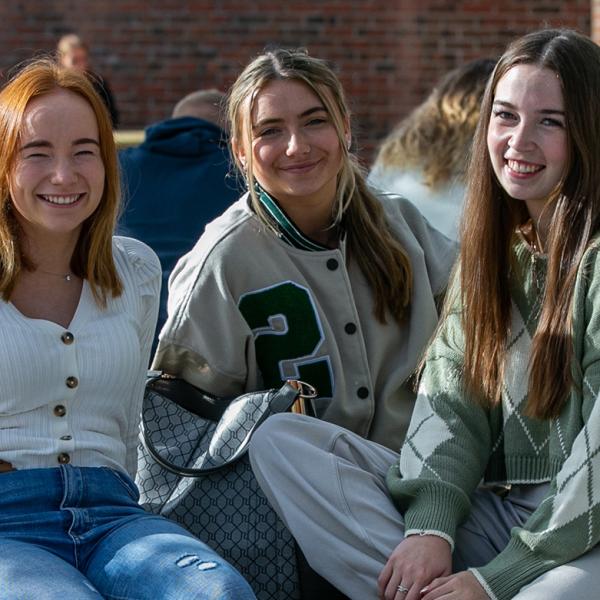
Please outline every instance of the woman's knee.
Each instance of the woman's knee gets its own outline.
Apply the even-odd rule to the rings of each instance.
[[[513,600],[546,600],[550,598],[560,598],[589,599],[598,597],[598,589],[600,589],[600,571],[597,566],[600,562],[600,547],[596,547],[581,557],[569,563],[557,567],[548,571],[539,577],[530,584],[522,588]]]
[[[161,517],[149,516],[122,527],[99,547],[88,565],[86,573],[102,594],[111,597],[132,597],[148,600],[182,600],[193,599],[200,600],[216,598],[231,600],[251,600],[255,597],[248,584],[233,566],[204,543],[191,535],[175,523]]]
[[[249,451],[250,457],[252,464],[260,463],[272,457],[274,449],[285,452],[294,445],[302,426],[301,421],[306,417],[291,413],[279,413],[271,416],[256,430],[252,438]]]

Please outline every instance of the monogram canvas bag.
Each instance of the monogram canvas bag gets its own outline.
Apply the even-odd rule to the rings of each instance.
[[[176,521],[213,548],[240,571],[250,584],[259,600],[299,600],[300,592],[294,540],[267,501],[253,475],[246,452],[253,431],[271,414],[288,410],[296,403],[295,408],[316,395],[314,389],[300,382],[288,382],[279,390],[249,393],[230,400],[211,396],[178,379],[167,377],[157,372],[150,372],[143,404],[137,479],[142,505],[148,510]]]

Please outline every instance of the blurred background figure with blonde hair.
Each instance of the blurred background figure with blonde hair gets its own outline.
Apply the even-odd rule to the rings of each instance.
[[[369,178],[371,184],[383,190],[404,196],[414,203],[434,227],[453,239],[458,238],[458,225],[465,193],[465,173],[471,145],[479,115],[481,101],[485,86],[495,64],[492,59],[479,59],[451,71],[444,76],[423,103],[414,109],[392,132],[381,145]]]

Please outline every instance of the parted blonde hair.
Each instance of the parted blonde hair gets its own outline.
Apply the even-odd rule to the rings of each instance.
[[[105,171],[105,178],[103,194],[99,205],[94,212],[83,224],[71,261],[71,271],[78,276],[87,279],[97,302],[104,307],[108,295],[115,297],[122,293],[122,284],[116,271],[112,253],[112,237],[119,209],[120,189],[117,159],[110,117],[104,104],[85,75],[71,69],[63,69],[52,59],[38,59],[26,65],[7,83],[0,93],[0,292],[4,300],[8,301],[22,268],[35,268],[24,252],[21,229],[11,209],[10,180],[20,143],[20,134],[23,124],[25,112],[30,101],[48,94],[58,89],[66,90],[78,95],[88,102],[94,113],[98,125],[100,152]]]
[[[253,207],[258,217],[266,227],[273,227],[256,194],[252,155],[252,130],[251,113],[257,96],[269,82],[287,80],[300,82],[307,86],[323,104],[337,132],[342,156],[340,170],[338,174],[336,197],[332,213],[332,225],[342,224],[346,230],[348,251],[358,263],[374,292],[375,300],[375,316],[382,323],[386,323],[386,311],[400,323],[408,312],[412,285],[412,271],[408,255],[389,229],[381,204],[368,188],[361,168],[348,147],[350,115],[341,83],[333,71],[325,61],[310,56],[302,49],[276,49],[262,54],[249,63],[234,83],[229,93],[227,107],[234,157],[238,167],[246,179]],[[247,164],[242,165],[234,148],[243,148]]]

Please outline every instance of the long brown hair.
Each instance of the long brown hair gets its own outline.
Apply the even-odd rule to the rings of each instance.
[[[387,225],[382,206],[366,185],[364,175],[357,161],[348,148],[346,128],[351,119],[341,83],[333,71],[324,61],[311,57],[303,50],[276,49],[260,55],[245,68],[231,88],[228,98],[228,114],[234,156],[238,167],[246,179],[253,207],[257,215],[266,227],[272,227],[255,192],[251,145],[252,141],[251,114],[254,101],[263,87],[272,80],[287,80],[298,81],[309,87],[322,103],[331,118],[337,133],[342,155],[342,164],[338,175],[336,199],[333,209],[332,219],[334,224],[343,223],[347,233],[348,251],[357,262],[373,290],[375,299],[375,316],[380,322],[386,323],[386,310],[400,323],[408,311],[412,286],[412,270],[408,256]],[[244,147],[247,162],[245,168],[240,162],[234,147]]]
[[[74,70],[61,68],[52,59],[38,59],[22,68],[6,85],[0,93],[0,292],[4,300],[8,301],[21,269],[34,267],[23,251],[20,228],[10,209],[10,191],[9,182],[18,148],[23,119],[28,103],[57,89],[63,89],[79,95],[88,102],[95,115],[98,127],[100,151],[105,171],[105,181],[103,195],[96,210],[83,224],[71,261],[71,269],[73,273],[88,280],[95,299],[103,307],[106,303],[107,295],[118,296],[122,293],[122,285],[116,271],[112,253],[112,237],[119,208],[120,191],[118,167],[110,117],[104,104],[85,75]]]
[[[600,152],[600,48],[586,37],[570,30],[547,29],[529,34],[513,42],[500,59],[485,92],[469,170],[467,199],[461,229],[460,276],[463,324],[465,339],[465,382],[467,389],[476,392],[482,404],[489,406],[500,402],[506,347],[510,331],[511,305],[509,282],[511,271],[511,251],[516,229],[529,218],[525,205],[507,195],[494,177],[486,141],[496,86],[501,78],[515,65],[532,64],[555,71],[561,85],[564,101],[569,159],[568,171],[557,192],[547,240],[548,263],[546,285],[538,324],[532,341],[527,411],[530,416],[545,419],[554,418],[560,413],[573,383],[572,304],[576,277],[583,255],[600,223],[600,188],[597,175]]]

